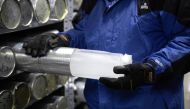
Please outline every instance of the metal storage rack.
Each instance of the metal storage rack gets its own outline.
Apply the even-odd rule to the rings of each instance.
[[[30,72],[28,72],[14,71],[13,75],[9,77],[5,78],[0,78],[0,108],[3,109],[35,109],[33,108],[40,109],[50,109],[48,108],[55,109],[65,109],[73,109],[73,107],[67,107],[65,95],[65,84],[67,79],[68,78],[64,76],[52,75],[42,74],[38,73],[38,74]],[[50,20],[46,23],[42,24],[38,23],[35,19],[29,26],[20,26],[15,29],[6,29],[2,27],[0,27],[0,47],[5,46],[10,46],[16,43],[21,42],[29,37],[31,37],[37,34],[52,30],[56,30],[63,31],[68,29],[72,27],[70,22],[72,18],[72,4],[73,0],[66,0],[68,4],[68,14],[64,20],[60,21]],[[29,94],[26,94],[26,87],[19,90],[22,90],[20,91],[15,90],[22,86],[21,83],[27,84],[28,87],[29,85],[30,90],[30,95],[32,90],[31,86],[32,87],[34,87],[36,83],[36,88],[40,88],[39,82],[43,81],[44,78],[51,80],[47,82],[47,87],[49,87],[49,91],[48,91],[41,97],[37,97],[33,95],[32,95],[30,100],[28,104],[22,108],[18,107],[14,107],[16,102],[20,107],[23,102],[24,97],[29,96]],[[17,100],[14,99],[10,91],[11,89],[11,92],[14,88],[14,93],[18,94],[22,95],[22,97],[21,101]],[[39,81],[37,82],[33,82],[34,77],[39,79]],[[42,96],[42,92],[37,92],[35,93]],[[42,88],[38,90],[42,91],[44,89]],[[38,78],[39,74],[42,77]]]

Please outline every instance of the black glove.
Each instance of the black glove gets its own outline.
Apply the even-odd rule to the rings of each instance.
[[[155,79],[155,75],[154,70],[152,66],[152,62],[150,63],[136,64],[132,64],[121,66],[115,66],[113,70],[114,70],[114,73],[119,74],[124,74],[124,77],[120,77],[116,79],[114,78],[108,78],[102,77],[100,78],[100,82],[109,87],[109,88],[123,90],[133,90],[142,85],[147,84],[151,84],[153,83]]]
[[[182,76],[190,71],[190,53],[187,54],[174,62],[173,62],[171,66],[172,66],[172,67],[171,71],[170,69],[171,73],[176,72],[181,74]]]
[[[42,33],[44,34],[37,35],[35,36],[31,39],[24,42],[23,48],[25,49],[26,53],[27,54],[32,56],[35,57],[41,56],[45,56],[49,50],[54,48],[57,47],[64,46],[68,46],[69,44],[69,40],[67,40],[67,38],[62,37],[62,38],[53,33]]]

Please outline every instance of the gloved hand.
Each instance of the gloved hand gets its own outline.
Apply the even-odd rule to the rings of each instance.
[[[45,56],[49,50],[54,48],[57,47],[64,46],[64,47],[69,45],[69,41],[67,37],[66,39],[66,36],[59,36],[53,33],[42,33],[44,34],[37,35],[35,36],[31,39],[24,42],[23,48],[25,49],[26,53],[26,54],[30,55],[34,57],[43,56]]]
[[[115,66],[113,70],[114,70],[114,73],[119,74],[124,74],[124,77],[120,77],[116,79],[112,78],[108,78],[102,77],[99,79],[101,83],[102,83],[108,87],[113,89],[126,90],[133,90],[142,85],[147,84],[152,84],[154,82],[155,78],[154,68],[151,66],[152,62],[150,63],[135,64],[131,64],[122,66]]]

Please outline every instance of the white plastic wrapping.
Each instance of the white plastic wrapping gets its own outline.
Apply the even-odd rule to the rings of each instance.
[[[130,64],[132,63],[132,56],[130,55],[125,54],[125,55],[117,53],[113,53],[101,51],[91,50],[86,50],[76,49],[73,53],[71,57],[70,66],[71,74],[74,76],[81,77],[85,78],[98,79],[101,77],[102,77],[116,78],[124,75],[120,74],[120,75],[114,73],[113,70],[114,66]]]
[[[130,55],[125,54],[125,55],[118,53],[114,53],[102,51],[93,50],[81,49],[71,48],[67,48],[63,47],[54,49],[55,50],[50,50],[48,54],[46,56],[38,58],[34,58],[25,54],[23,48],[19,46],[14,46],[16,61],[17,67],[19,70],[31,72],[37,72],[55,74],[80,77],[85,78],[95,79],[99,79],[100,77],[117,78],[124,75],[115,74],[113,71],[114,66],[124,65],[133,63],[132,62],[132,56]]]

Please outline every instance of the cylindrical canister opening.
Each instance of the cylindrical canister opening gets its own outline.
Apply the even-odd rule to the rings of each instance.
[[[8,77],[13,73],[13,70],[14,72],[16,62],[15,61],[15,55],[12,49],[8,47],[3,47],[1,48],[0,49],[0,61],[1,59],[0,64],[0,77],[5,77],[3,78]]]
[[[30,100],[30,95],[31,97],[30,90],[30,89],[27,84],[23,83],[18,83],[15,88],[14,91],[13,96],[14,94],[15,101],[14,105],[15,103],[15,109],[22,109],[26,107]]]
[[[19,2],[21,10],[22,18],[21,23],[23,26],[27,26],[30,25],[33,19],[33,11],[31,2],[28,0],[19,0]]]
[[[1,20],[2,25],[9,29],[13,29],[17,28],[20,23],[21,19],[21,12],[20,7],[17,1],[15,0],[5,0],[2,5],[0,14]]]
[[[38,75],[37,78],[36,76],[32,82],[31,91],[34,98],[38,100],[44,97],[45,95],[46,97],[47,91],[47,86],[48,88],[47,81],[47,80],[45,76],[43,75]]]
[[[56,18],[56,19],[61,20],[63,20],[67,14],[68,13],[67,6],[65,0],[56,0],[55,2],[54,11],[53,9],[54,15]]]
[[[5,90],[1,90],[3,91],[0,91],[0,109],[12,109],[13,107],[13,101],[14,103],[13,97],[10,91]]]
[[[39,23],[45,23],[49,20],[50,14],[50,6],[48,1],[46,0],[37,0],[35,9],[33,10],[35,10],[35,14],[36,18]]]

